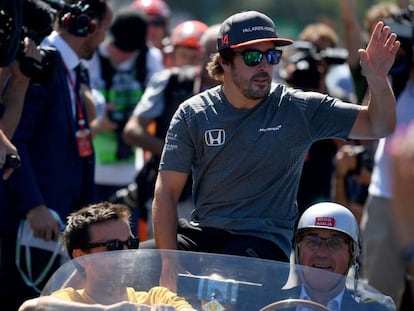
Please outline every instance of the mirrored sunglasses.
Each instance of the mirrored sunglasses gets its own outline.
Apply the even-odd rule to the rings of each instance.
[[[311,251],[314,251],[320,247],[322,241],[325,241],[328,249],[331,253],[337,252],[343,250],[348,247],[350,241],[345,238],[337,236],[333,237],[324,238],[314,235],[304,235],[298,244],[299,248],[304,249]]]
[[[139,238],[135,238],[131,237],[125,241],[115,240],[110,240],[105,242],[95,243],[91,243],[86,246],[86,249],[89,249],[99,247],[106,246],[107,250],[108,251],[112,251],[121,250],[124,248],[124,244],[128,249],[138,249],[139,247]]]
[[[282,50],[279,50],[271,49],[265,52],[264,52],[257,50],[247,50],[239,52],[234,52],[243,56],[244,63],[248,66],[257,66],[262,60],[264,56],[265,58],[269,64],[274,65],[278,64],[280,61],[282,54]]]

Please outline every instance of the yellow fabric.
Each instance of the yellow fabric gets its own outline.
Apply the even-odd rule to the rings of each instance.
[[[128,301],[140,304],[154,305],[157,304],[167,304],[173,306],[178,310],[185,308],[191,308],[191,306],[184,298],[179,296],[175,293],[171,291],[164,287],[155,287],[151,288],[149,292],[141,291],[135,291],[132,287],[126,288],[128,296]],[[88,304],[96,304],[97,302],[92,299],[84,289],[80,289],[76,290],[71,287],[67,287],[56,291],[51,295],[68,301],[71,301]]]

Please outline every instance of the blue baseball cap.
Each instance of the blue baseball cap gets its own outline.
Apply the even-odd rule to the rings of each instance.
[[[217,40],[217,50],[220,51],[227,48],[235,48],[263,42],[274,42],[275,46],[283,46],[292,44],[293,40],[285,38],[280,38],[277,33],[275,25],[269,17],[262,13],[255,11],[245,11],[243,12],[237,13],[231,16],[224,21],[220,28]]]

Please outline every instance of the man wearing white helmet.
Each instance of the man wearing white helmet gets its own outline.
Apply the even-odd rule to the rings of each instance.
[[[395,310],[395,305],[390,297],[382,295],[372,288],[366,286],[363,291],[346,288],[346,278],[351,267],[355,268],[357,276],[358,268],[358,258],[360,254],[360,237],[358,223],[350,210],[340,204],[329,202],[322,202],[310,206],[303,214],[300,219],[296,230],[294,247],[296,263],[300,265],[325,270],[320,273],[314,269],[301,269],[299,273],[302,285],[287,291],[300,291],[300,298],[317,302],[333,310],[358,310],[362,309],[373,310]],[[324,271],[334,272],[328,274]]]

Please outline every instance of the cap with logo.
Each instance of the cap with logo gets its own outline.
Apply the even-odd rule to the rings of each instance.
[[[220,28],[217,40],[217,47],[218,51],[228,48],[234,48],[265,42],[274,42],[275,46],[285,46],[293,43],[293,40],[279,37],[276,31],[275,25],[269,17],[262,13],[255,11],[246,11],[244,12],[236,13],[225,20]]]

